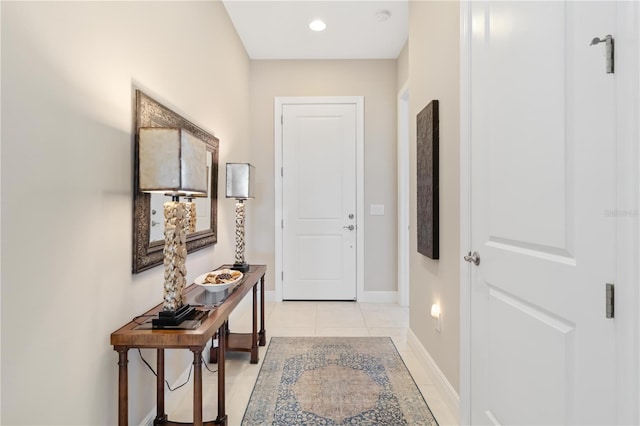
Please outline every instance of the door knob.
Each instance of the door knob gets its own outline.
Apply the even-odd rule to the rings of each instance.
[[[480,263],[480,257],[479,253],[474,251],[473,253],[469,252],[469,254],[465,256],[464,255],[464,260],[470,263],[474,263],[475,265],[479,265]]]
[[[348,226],[344,226],[342,227],[351,231],[355,229],[355,226],[354,225],[350,225]]]

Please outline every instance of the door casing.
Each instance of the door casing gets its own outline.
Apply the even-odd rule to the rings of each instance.
[[[397,162],[398,196],[398,284],[398,304],[405,307],[409,307],[409,287],[410,237],[409,232],[410,214],[409,210],[410,206],[409,172],[410,168],[410,157],[409,152],[410,148],[409,125],[410,120],[409,109],[409,102],[410,90],[408,84],[404,84],[398,93],[398,131],[397,152],[398,158]]]
[[[364,234],[365,230],[364,221],[364,96],[351,96],[349,97],[276,97],[274,101],[274,171],[275,193],[275,277],[276,301],[283,301],[283,236],[282,232],[283,208],[282,168],[283,163],[282,124],[282,106],[287,105],[324,104],[351,104],[356,106],[356,226],[357,230],[356,241],[357,246],[356,261],[356,300],[361,300],[364,293]]]
[[[621,34],[613,35],[627,42],[616,45],[616,69],[618,105],[618,144],[616,153],[620,167],[617,171],[617,200],[616,211],[631,216],[632,220],[620,220],[618,226],[618,257],[616,294],[622,295],[616,300],[616,307],[618,326],[617,370],[618,391],[617,424],[638,424],[640,420],[640,319],[638,312],[640,305],[639,279],[640,275],[640,221],[638,188],[640,188],[640,151],[638,147],[640,115],[640,37],[638,27],[640,23],[640,6],[635,2],[618,2],[618,27]],[[460,424],[471,424],[471,322],[471,269],[462,257],[471,249],[471,156],[470,136],[471,120],[471,8],[470,1],[462,1],[460,7],[460,56],[460,236],[460,324]]]

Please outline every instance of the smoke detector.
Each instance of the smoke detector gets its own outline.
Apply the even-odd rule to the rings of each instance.
[[[391,13],[387,10],[381,10],[375,13],[375,17],[378,22],[382,22],[386,21],[391,17]]]

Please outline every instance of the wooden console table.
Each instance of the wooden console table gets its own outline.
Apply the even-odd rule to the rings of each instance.
[[[211,311],[208,316],[197,329],[189,330],[163,329],[137,329],[141,321],[132,321],[111,334],[111,343],[119,356],[119,379],[118,422],[120,426],[128,425],[128,350],[132,348],[153,348],[157,350],[157,380],[156,384],[157,402],[157,414],[153,425],[173,425],[180,424],[168,420],[164,405],[164,350],[169,348],[187,349],[193,351],[194,403],[193,425],[214,424],[228,425],[225,410],[225,366],[224,357],[227,339],[219,339],[218,370],[218,414],[216,420],[202,423],[202,353],[209,340],[217,333],[221,336],[227,336],[227,323],[230,314],[251,288],[253,295],[253,327],[249,349],[257,358],[257,344],[264,345],[266,338],[264,327],[264,278],[266,271],[266,265],[251,265],[250,270],[246,273],[241,282],[225,300],[217,308],[198,307],[198,309]],[[261,331],[257,331],[257,287],[259,283],[261,290],[260,306],[261,316]],[[184,292],[188,300],[203,290],[193,283]],[[163,308],[161,303],[137,318],[146,318],[157,314]]]
[[[257,322],[258,314],[257,310],[256,289],[254,285],[253,299],[252,328],[252,333],[235,333],[230,331],[229,321],[227,321],[226,333],[216,332],[212,339],[209,358],[210,363],[218,363],[218,354],[220,350],[224,350],[234,352],[238,351],[250,353],[250,363],[255,364],[259,362],[258,346],[265,346],[266,342],[264,307],[264,283],[262,282],[260,288],[260,330],[257,332]],[[226,336],[224,345],[220,344],[215,346],[213,339],[220,340],[220,336]],[[260,279],[264,281],[264,276]]]

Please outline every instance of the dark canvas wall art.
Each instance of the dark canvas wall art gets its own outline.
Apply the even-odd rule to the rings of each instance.
[[[439,259],[439,121],[439,107],[438,100],[432,100],[417,116],[417,246],[418,252],[432,259]]]

